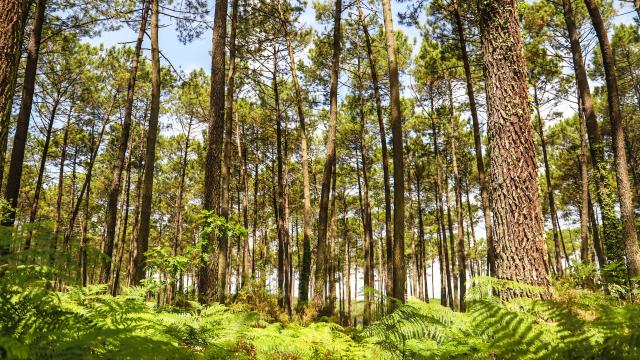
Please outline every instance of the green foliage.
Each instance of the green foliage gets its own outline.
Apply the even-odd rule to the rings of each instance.
[[[539,292],[530,286],[493,279],[473,279],[478,285],[469,292],[467,314],[455,313],[441,306],[416,302],[401,306],[397,311],[365,330],[363,335],[386,350],[395,357],[418,359],[452,359],[456,358],[499,359],[636,359],[640,354],[640,324],[638,318],[640,307],[634,304],[622,304],[617,298],[586,290],[578,290],[571,288],[557,288],[554,300],[547,301],[525,298],[504,301],[494,296],[487,296],[487,289],[494,291]]]

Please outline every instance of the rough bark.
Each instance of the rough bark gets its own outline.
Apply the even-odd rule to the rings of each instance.
[[[492,176],[491,187],[491,202],[493,206],[493,221],[492,234],[496,250],[496,278],[514,280],[549,289],[548,269],[544,257],[546,253],[541,215],[541,202],[539,194],[531,114],[528,102],[528,84],[520,30],[517,17],[515,0],[481,1],[479,8],[480,24],[486,81],[488,116]],[[501,295],[508,297],[518,294],[507,291]]]
[[[27,59],[22,90],[22,99],[15,132],[4,198],[8,201],[11,207],[3,222],[4,226],[12,226],[15,220],[20,190],[26,144],[29,130],[29,126],[33,101],[42,33],[45,17],[46,0],[37,0],[27,51]]]
[[[29,10],[31,8],[32,0],[23,1],[15,0],[8,0],[0,4],[0,35],[0,189],[3,182],[6,153],[11,121],[13,99],[17,82],[24,35],[25,26],[28,20]],[[0,252],[5,251],[1,247]]]

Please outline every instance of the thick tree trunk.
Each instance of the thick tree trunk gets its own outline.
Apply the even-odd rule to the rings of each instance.
[[[0,4],[0,35],[0,189],[3,182],[6,153],[11,121],[13,99],[17,82],[24,35],[25,26],[28,20],[29,10],[31,8],[32,0],[25,1],[15,0],[8,0]],[[5,250],[0,247],[0,253]]]
[[[45,18],[45,14],[46,0],[37,0],[27,52],[27,60],[22,91],[22,101],[15,131],[10,164],[4,198],[10,203],[11,207],[3,222],[4,226],[12,226],[15,220],[18,203],[18,198],[20,194],[21,179],[23,170],[23,164],[31,114],[35,85],[42,32]],[[1,254],[5,250],[0,250]]]
[[[479,8],[482,45],[486,78],[488,117],[492,173],[491,192],[494,219],[492,233],[496,251],[496,278],[514,280],[549,289],[548,269],[544,259],[546,248],[544,238],[532,126],[528,97],[527,75],[523,52],[520,29],[516,15],[516,0],[482,1]],[[501,295],[508,297],[519,295],[512,291],[507,291]]]
[[[376,56],[373,50],[371,39],[362,9],[361,0],[356,0],[359,14],[359,21],[362,27],[365,39],[374,94],[376,112],[379,128],[381,143],[381,148],[383,175],[385,202],[385,241],[387,265],[386,272],[387,279],[386,284],[387,295],[392,295],[393,263],[393,232],[391,202],[391,190],[388,160],[388,153],[386,139],[386,131],[384,121],[379,82],[376,66]]]
[[[219,212],[220,206],[220,195],[221,185],[220,181],[221,167],[221,158],[224,132],[225,112],[225,60],[227,5],[227,0],[216,0],[212,41],[212,52],[210,109],[205,160],[204,191],[203,206],[205,210]],[[217,260],[201,263],[198,270],[199,302],[204,303],[215,298],[217,288],[210,283],[217,276],[216,267]],[[218,251],[226,254],[225,242],[218,238]],[[211,246],[205,245],[202,249],[203,255],[210,255]]]
[[[342,0],[336,0],[334,20],[332,66],[329,97],[330,97],[329,120],[327,137],[326,156],[323,173],[318,224],[318,239],[316,257],[315,279],[314,290],[314,304],[317,311],[321,310],[323,306],[326,268],[325,270],[325,263],[327,260],[326,248],[328,224],[329,196],[334,164],[336,160],[335,143],[337,116],[337,97],[339,69],[339,64],[341,48],[340,40],[341,34],[341,24]]]
[[[148,15],[151,7],[151,0],[145,0],[143,12],[141,16],[141,20],[128,79],[123,122],[121,131],[118,140],[118,150],[114,165],[113,172],[107,195],[106,223],[105,250],[105,259],[109,259],[112,257],[114,244],[116,235],[117,212],[119,197],[121,190],[122,173],[124,168],[126,153],[131,130],[133,105],[139,60],[143,41],[146,28]],[[110,269],[107,262],[103,262],[102,282],[109,283]]]
[[[593,26],[599,41],[605,74],[607,90],[607,98],[609,106],[609,117],[611,124],[612,142],[620,208],[622,223],[624,244],[627,264],[630,278],[634,278],[640,275],[640,248],[636,229],[632,188],[629,175],[627,158],[624,139],[625,138],[616,73],[614,58],[606,28],[598,7],[592,0],[585,0],[585,4],[592,20]]]
[[[398,66],[396,58],[396,51],[390,0],[382,0],[386,45],[388,58],[390,89],[391,127],[392,133],[393,153],[394,197],[394,220],[393,225],[394,229],[393,246],[394,251],[393,262],[393,297],[398,300],[404,303],[406,300],[405,289],[406,275],[404,256],[404,160],[402,125],[402,119],[400,99],[400,88]]]
[[[144,174],[140,212],[140,220],[137,238],[137,252],[134,261],[133,277],[132,279],[133,285],[138,285],[145,277],[146,256],[145,253],[148,248],[150,227],[153,187],[158,129],[159,112],[160,108],[160,88],[161,84],[160,73],[160,63],[158,38],[159,16],[159,0],[152,0],[151,35],[151,53],[152,57],[151,88],[151,95],[150,112],[146,142],[144,165]]]
[[[461,18],[458,0],[454,0],[453,5],[453,13],[456,24],[456,29],[462,57],[465,75],[467,96],[469,101],[469,108],[472,118],[474,145],[479,182],[480,187],[481,201],[483,212],[487,245],[487,260],[490,277],[495,274],[494,247],[491,234],[491,216],[489,200],[489,194],[482,150],[482,142],[479,121],[475,99],[471,70],[468,52],[466,46],[466,37],[464,31],[464,26]]]

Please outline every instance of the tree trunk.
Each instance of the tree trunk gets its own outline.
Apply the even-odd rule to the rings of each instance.
[[[67,252],[71,237],[73,233],[76,220],[79,213],[81,205],[86,192],[88,194],[89,187],[92,179],[93,169],[103,137],[105,131],[115,107],[115,103],[118,95],[116,91],[104,116],[101,128],[96,140],[92,131],[92,137],[89,162],[86,168],[86,173],[84,181],[74,205],[72,202],[72,211],[69,220],[69,224],[63,237],[63,249]],[[54,239],[53,249],[56,250],[57,244],[56,239]]]
[[[500,0],[491,2],[485,1],[480,4],[480,17],[482,46],[486,78],[488,117],[492,174],[491,191],[494,218],[492,234],[496,250],[496,278],[514,280],[549,289],[548,269],[544,259],[546,249],[543,230],[531,116],[528,100],[528,83],[520,30],[516,14],[516,0]],[[507,291],[501,295],[506,298],[519,295],[513,291]],[[541,295],[548,298],[548,291]]]
[[[205,161],[204,188],[203,206],[205,210],[219,212],[220,204],[220,188],[221,158],[225,117],[225,61],[227,0],[216,0],[212,41],[212,55],[210,101],[210,116],[208,124],[208,130]],[[201,263],[198,273],[199,302],[204,303],[215,298],[216,288],[211,285],[211,280],[216,276],[215,261]],[[218,251],[226,254],[225,242],[218,238]],[[212,250],[208,244],[202,247],[203,256]]]
[[[640,275],[640,248],[636,230],[632,188],[629,176],[627,158],[624,140],[625,136],[622,118],[613,51],[610,45],[606,28],[598,7],[592,0],[585,0],[585,4],[592,20],[593,26],[599,41],[605,74],[607,90],[607,98],[609,106],[609,117],[611,124],[612,141],[616,174],[616,178],[622,223],[624,244],[629,275],[633,279]]]
[[[238,159],[241,159],[242,163],[240,167],[240,181],[242,189],[242,208],[243,226],[248,232],[249,226],[248,210],[249,206],[248,181],[247,173],[248,169],[247,154],[247,149],[242,145],[241,136],[245,138],[244,123],[243,123],[241,132],[240,127],[239,120],[236,123],[236,142],[238,154]],[[250,269],[249,238],[248,233],[242,237],[242,250],[241,279],[240,290],[249,282]]]
[[[153,186],[156,152],[156,146],[158,130],[158,124],[160,105],[160,89],[161,83],[159,49],[158,41],[159,13],[159,0],[152,0],[151,37],[152,72],[151,75],[151,95],[150,112],[146,142],[144,165],[144,175],[142,193],[142,200],[140,208],[140,220],[137,238],[137,248],[138,250],[134,259],[134,268],[132,281],[134,285],[138,285],[145,277],[146,257],[145,252],[148,250]]]
[[[458,170],[457,159],[457,128],[455,122],[451,84],[449,82],[449,96],[451,103],[451,113],[450,136],[452,167],[454,179],[457,225],[457,239],[456,254],[458,259],[456,272],[458,276],[459,286],[459,311],[465,312],[465,304],[464,300],[466,292],[466,257],[464,239],[464,225],[463,216],[462,193],[462,184],[460,175]]]
[[[371,213],[369,197],[369,184],[367,166],[367,153],[365,129],[365,99],[361,92],[364,84],[360,83],[359,86],[360,92],[358,93],[359,101],[359,115],[360,119],[359,140],[362,168],[363,190],[363,202],[362,206],[363,210],[364,252],[364,299],[365,303],[364,307],[363,322],[364,326],[369,325],[372,319],[371,305],[373,296],[371,292],[374,287],[374,277],[373,272],[374,266],[373,235]],[[360,58],[358,58],[358,73],[360,73]]]
[[[404,303],[406,300],[405,290],[406,274],[404,256],[404,159],[402,126],[400,96],[400,88],[398,66],[396,58],[396,51],[390,0],[382,0],[383,6],[385,36],[388,59],[390,87],[391,126],[392,134],[393,151],[394,193],[394,220],[393,225],[394,229],[393,246],[394,252],[393,261],[393,297],[399,301]]]
[[[5,192],[5,198],[11,206],[8,213],[3,222],[4,226],[12,226],[15,220],[21,183],[25,150],[29,129],[29,125],[34,94],[43,25],[44,25],[45,15],[46,0],[37,0],[27,52],[27,60],[22,91],[22,100],[16,128],[14,138],[10,164]],[[0,253],[5,252],[4,248]]]
[[[436,215],[439,233],[439,257],[440,271],[442,283],[441,294],[441,304],[444,306],[449,306],[453,307],[453,298],[449,260],[446,231],[444,220],[444,213],[441,186],[441,170],[437,129],[435,122],[435,111],[432,84],[429,84],[429,89],[431,108],[431,115],[432,137],[434,150],[435,166],[435,173],[436,211]]]
[[[0,189],[4,178],[5,159],[10,128],[13,100],[18,77],[18,73],[22,51],[22,46],[24,39],[24,30],[28,20],[29,10],[31,8],[32,0],[25,1],[11,0],[3,2],[0,6],[0,30],[0,73]],[[0,247],[0,254],[5,250]]]
[[[51,138],[55,118],[60,101],[60,97],[57,97],[53,102],[45,136],[45,140],[40,161],[38,174],[36,182],[36,186],[34,192],[34,196],[31,207],[29,217],[29,224],[33,224],[36,220],[41,190],[43,185],[43,181]],[[25,240],[24,249],[27,250],[30,248],[32,236],[32,229],[30,229],[26,239]]]
[[[575,22],[575,16],[570,0],[562,0],[564,18],[568,33],[575,75],[581,101],[581,106],[585,119],[591,157],[592,168],[595,173],[593,177],[596,199],[600,205],[602,222],[604,243],[607,250],[607,257],[612,261],[622,261],[622,250],[619,244],[619,232],[617,216],[614,207],[614,202],[611,191],[613,185],[609,183],[606,176],[607,166],[605,160],[604,147],[599,126],[594,108],[580,43],[580,39]]]
[[[289,18],[284,16],[281,10],[279,2],[280,16],[283,22],[284,35],[287,47],[289,58],[289,63],[294,86],[296,107],[300,129],[300,143],[302,162],[303,194],[303,252],[298,293],[298,305],[306,304],[308,300],[311,259],[311,227],[312,223],[311,206],[309,170],[309,159],[305,117],[303,105],[302,93],[297,73],[294,51],[290,37],[289,30]]]
[[[328,254],[327,261],[327,266],[328,296],[327,314],[332,316],[335,312],[336,288],[335,284],[336,282],[335,274],[336,276],[335,252],[337,240],[336,231],[336,219],[337,215],[336,200],[337,196],[336,187],[337,180],[336,171],[336,162],[334,162],[334,166],[332,178],[330,206],[330,226],[328,238],[328,245],[327,250]]]
[[[579,125],[580,147],[579,163],[580,165],[581,191],[580,214],[580,226],[581,248],[581,261],[586,262],[591,262],[593,253],[590,250],[591,248],[589,244],[589,193],[587,155],[587,151],[586,126],[584,122],[584,115],[579,105],[578,119]],[[579,96],[578,101],[580,102]]]
[[[229,221],[229,213],[230,201],[229,197],[230,185],[231,148],[232,140],[233,104],[235,68],[236,38],[237,24],[238,0],[232,0],[231,27],[228,41],[229,45],[229,66],[226,81],[226,95],[225,102],[226,114],[224,120],[223,129],[224,133],[223,140],[223,153],[221,173],[221,187],[220,214],[225,220]],[[225,291],[227,284],[227,268],[230,262],[229,255],[229,237],[221,234],[218,238],[219,247],[218,258],[218,270],[217,279],[218,287],[217,294],[219,303],[224,303],[225,299]]]
[[[356,0],[359,14],[359,21],[362,27],[365,38],[373,88],[376,112],[379,128],[381,143],[381,148],[383,175],[385,202],[385,244],[387,264],[386,273],[387,280],[386,283],[386,291],[389,296],[392,294],[393,265],[393,247],[391,197],[391,190],[388,160],[388,153],[386,141],[386,131],[384,122],[383,113],[378,76],[376,66],[376,58],[372,46],[371,36],[370,36],[363,12],[360,0]]]
[[[454,0],[453,5],[453,13],[456,24],[456,29],[458,37],[465,75],[467,96],[469,100],[469,109],[472,117],[474,144],[479,181],[484,220],[487,245],[487,260],[490,277],[495,274],[494,247],[491,234],[491,217],[488,188],[482,150],[482,142],[474,91],[470,63],[466,45],[466,39],[464,31],[464,26],[461,18],[458,0]]]
[[[133,146],[135,142],[135,138],[132,138],[130,142],[127,159],[125,167],[125,197],[123,203],[124,210],[121,216],[121,224],[122,232],[120,238],[120,244],[117,264],[115,268],[113,283],[111,287],[111,292],[112,296],[116,296],[120,285],[120,277],[122,262],[124,255],[124,250],[126,243],[129,216],[131,181],[131,162],[133,150]]]
[[[555,204],[555,198],[553,192],[551,181],[550,168],[548,159],[546,141],[544,133],[544,125],[540,110],[540,105],[536,85],[533,86],[534,94],[534,101],[536,114],[537,118],[538,134],[540,138],[544,167],[545,171],[546,191],[549,203],[549,211],[552,224],[554,248],[554,257],[556,268],[556,274],[561,277],[563,274],[563,267],[561,258],[561,254],[559,234],[559,228],[557,220],[557,214]]]
[[[108,191],[106,215],[105,220],[106,224],[105,249],[105,259],[109,259],[112,257],[116,234],[117,212],[119,197],[121,190],[122,173],[124,167],[127,148],[131,131],[132,113],[139,60],[143,41],[146,28],[148,15],[151,7],[151,0],[145,0],[144,7],[133,56],[127,86],[127,92],[122,127],[118,141],[118,150],[111,181]],[[109,282],[110,270],[107,262],[103,262],[102,282],[106,283]]]
[[[327,259],[325,252],[327,237],[328,221],[329,197],[333,166],[336,160],[335,147],[335,143],[337,116],[337,97],[339,69],[339,64],[341,48],[340,40],[341,34],[341,26],[342,0],[336,0],[334,20],[332,67],[330,87],[330,101],[328,133],[326,151],[326,158],[324,166],[321,192],[318,225],[318,238],[316,258],[314,293],[314,304],[318,312],[323,308],[324,292],[325,263]]]
[[[62,201],[64,182],[64,170],[67,154],[67,150],[70,130],[71,126],[72,106],[70,106],[67,121],[65,128],[61,150],[59,171],[58,174],[57,195],[56,206],[56,218],[54,228],[54,241],[57,242],[59,233],[62,226]]]

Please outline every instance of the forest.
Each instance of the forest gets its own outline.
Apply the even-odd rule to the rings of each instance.
[[[640,347],[640,0],[0,0],[0,359],[639,359]]]

